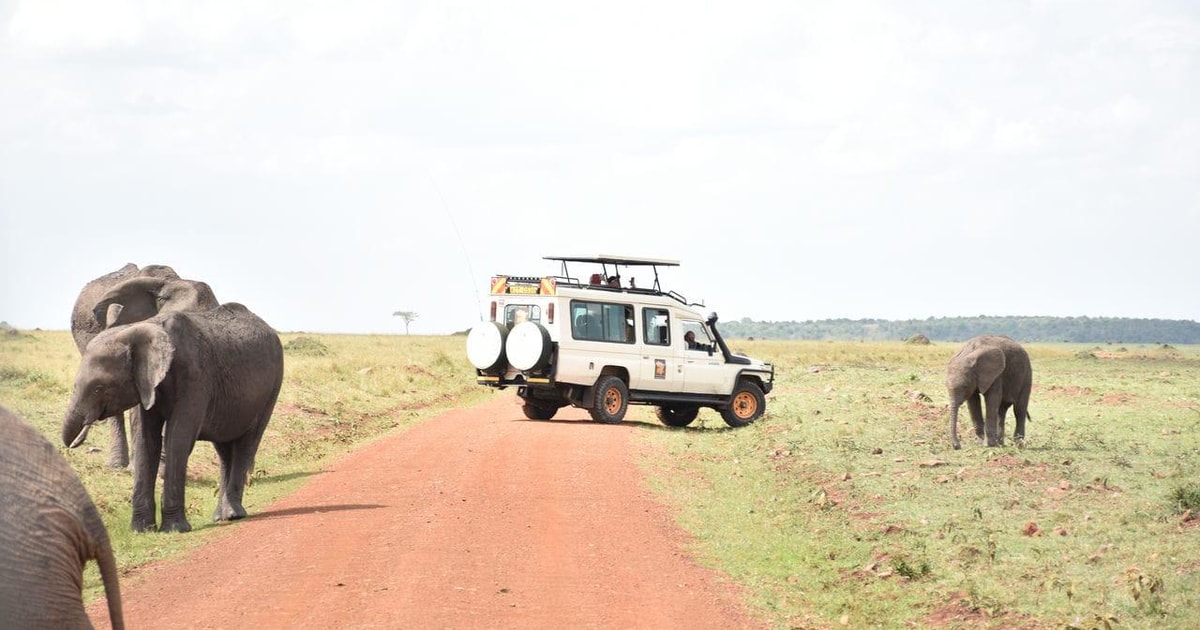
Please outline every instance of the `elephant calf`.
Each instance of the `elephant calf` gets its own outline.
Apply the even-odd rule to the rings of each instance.
[[[1032,381],[1032,369],[1028,354],[1022,346],[1011,338],[995,335],[984,335],[969,339],[948,363],[946,382],[950,400],[951,440],[954,450],[961,448],[957,428],[959,406],[966,401],[974,426],[976,436],[988,446],[1003,445],[1005,417],[1009,408],[1013,406],[1016,422],[1013,440],[1020,441],[1024,439]],[[986,419],[981,406],[980,395],[986,404]]]
[[[157,462],[164,458],[161,531],[187,532],[192,528],[184,514],[184,494],[187,460],[197,440],[211,441],[221,461],[216,522],[246,517],[242,500],[248,473],[252,472],[257,450],[277,399],[283,376],[283,349],[278,336],[272,328],[241,304],[229,303],[201,312],[185,311],[161,314],[141,322],[109,328],[95,337],[84,351],[62,428],[63,443],[73,447],[81,443],[87,426],[121,409],[131,408],[134,462],[132,527],[136,532],[156,529],[155,493]]]
[[[68,462],[40,432],[8,410],[0,407],[0,572],[0,625],[6,628],[67,629],[93,627],[85,611],[82,596],[83,574],[86,561],[97,559],[107,599],[112,629],[121,630],[124,626],[117,567],[109,537],[98,510]]]

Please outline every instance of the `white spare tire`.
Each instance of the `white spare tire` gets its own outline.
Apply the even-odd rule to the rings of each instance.
[[[467,352],[468,358],[472,365],[483,372],[496,372],[503,369],[506,363],[505,348],[505,340],[509,333],[507,329],[503,324],[496,322],[483,322],[469,330],[467,338]]]
[[[506,343],[506,351],[509,362],[514,368],[524,371],[540,370],[548,365],[552,349],[552,344],[549,333],[546,328],[535,322],[527,321],[516,325],[509,333]]]

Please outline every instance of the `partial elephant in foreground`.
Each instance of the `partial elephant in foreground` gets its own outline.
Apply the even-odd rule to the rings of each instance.
[[[0,407],[0,574],[0,627],[29,629],[68,629],[93,627],[85,611],[82,596],[83,574],[86,563],[92,559],[97,560],[107,599],[111,626],[117,630],[124,628],[118,573],[109,536],[95,505],[69,463],[40,432],[8,410]]]
[[[72,334],[81,355],[92,339],[107,327],[141,321],[162,313],[190,310],[198,311],[216,308],[219,304],[212,291],[206,283],[180,278],[170,266],[150,265],[140,269],[134,263],[129,263],[120,269],[88,282],[80,292],[74,305],[72,317]],[[110,422],[110,449],[108,465],[115,468],[123,468],[129,465],[129,452],[124,421],[124,410],[114,410]]]
[[[1024,439],[1032,381],[1032,370],[1029,355],[1021,345],[1009,337],[994,335],[984,335],[969,339],[948,363],[946,382],[950,400],[951,440],[954,450],[961,447],[957,428],[959,407],[966,400],[977,437],[988,446],[1003,445],[1005,419],[1009,407],[1013,408],[1015,419],[1014,440],[1019,442]],[[986,405],[986,416],[981,406],[980,395]]]
[[[95,337],[84,352],[62,428],[63,443],[73,447],[81,444],[86,427],[118,410],[141,405],[131,418],[134,470],[132,527],[136,532],[156,529],[155,474],[160,455],[164,460],[161,531],[187,532],[192,528],[185,515],[184,491],[187,461],[197,440],[212,442],[221,462],[216,521],[233,520],[247,516],[241,503],[248,475],[252,471],[257,450],[280,391],[283,374],[283,347],[275,330],[241,304],[228,303],[207,311],[166,313],[137,323],[110,328]]]

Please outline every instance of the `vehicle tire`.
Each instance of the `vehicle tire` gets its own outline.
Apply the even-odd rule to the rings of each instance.
[[[492,373],[500,373],[507,365],[507,360],[505,352],[505,342],[508,335],[508,329],[502,324],[498,322],[482,322],[470,330],[467,337],[467,352],[468,358],[472,365],[483,372]]]
[[[622,421],[628,406],[628,389],[623,380],[615,376],[609,375],[601,377],[594,387],[594,396],[593,403],[589,411],[592,418],[599,422],[616,424]]]
[[[551,420],[558,411],[558,406],[546,405],[541,405],[527,402],[522,406],[522,410],[526,418],[533,420]]]
[[[674,405],[672,406],[664,405],[658,407],[656,411],[657,417],[664,425],[674,427],[683,427],[688,425],[696,419],[700,407],[692,405]]]
[[[760,387],[753,382],[743,380],[738,383],[734,390],[728,406],[720,411],[723,418],[730,427],[740,427],[748,425],[758,419],[765,410],[765,397]]]
[[[536,322],[527,321],[518,324],[509,332],[505,345],[508,361],[515,368],[522,371],[540,370],[548,365],[553,347],[548,330]]]

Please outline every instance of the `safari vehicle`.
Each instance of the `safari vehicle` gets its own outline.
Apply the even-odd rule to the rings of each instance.
[[[493,276],[490,287],[489,319],[472,328],[467,337],[467,356],[477,372],[477,383],[500,389],[516,386],[526,418],[548,420],[566,405],[587,409],[594,420],[607,423],[621,423],[630,404],[654,405],[660,422],[677,428],[690,424],[703,406],[717,410],[729,426],[740,427],[753,422],[765,412],[765,395],[773,389],[774,365],[732,353],[718,331],[716,313],[702,315],[703,304],[689,303],[683,296],[660,286],[659,268],[679,266],[679,261],[602,255],[594,257],[544,257],[562,264],[560,276]],[[568,264],[588,266],[591,271],[586,280],[573,276]],[[625,280],[618,271],[622,268],[637,274]],[[636,276],[653,280],[639,287]]]

